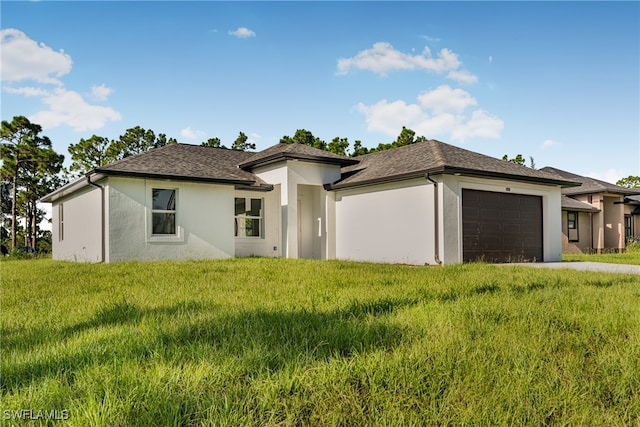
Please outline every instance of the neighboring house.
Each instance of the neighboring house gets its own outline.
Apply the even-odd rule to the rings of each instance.
[[[631,242],[640,242],[640,189],[632,189],[637,191],[638,195],[629,195],[624,198],[624,218],[625,240],[628,245]]]
[[[551,167],[545,167],[540,170],[556,175],[560,178],[581,183],[579,187],[568,187],[562,189],[562,228],[563,252],[570,253],[601,252],[605,250],[623,251],[627,241],[640,232],[640,199],[632,195],[640,195],[640,190],[630,189],[596,179],[578,175]]]
[[[323,259],[337,259],[410,264],[449,264],[483,259],[489,261],[559,261],[562,253],[561,188],[580,184],[543,171],[539,171],[432,140],[350,159],[300,144],[278,144],[258,153],[179,144],[171,144],[103,166],[45,196],[42,200],[53,204],[53,259],[100,262],[105,261],[180,259],[207,259],[252,256]]]

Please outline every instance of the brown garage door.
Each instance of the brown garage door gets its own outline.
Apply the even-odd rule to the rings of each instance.
[[[543,261],[542,210],[542,201],[540,196],[536,196],[463,189],[462,196],[463,244],[463,258],[465,262],[480,260],[491,262]]]

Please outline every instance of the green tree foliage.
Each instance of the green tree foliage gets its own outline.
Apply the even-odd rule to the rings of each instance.
[[[427,137],[421,136],[415,137],[415,131],[407,127],[403,126],[401,132],[394,142],[388,143],[380,143],[376,148],[368,150],[369,153],[383,151],[395,148],[397,148],[413,144],[419,142],[427,141]]]
[[[248,139],[247,135],[242,132],[239,132],[239,135],[232,145],[231,148],[232,150],[243,151],[251,150],[255,150],[255,147],[256,149],[255,143],[246,142],[249,140]]]
[[[60,184],[58,174],[62,167],[64,156],[57,154],[52,148],[51,140],[47,137],[40,135],[42,129],[40,125],[32,123],[24,116],[15,116],[11,122],[2,121],[0,133],[0,152],[3,163],[0,171],[3,182],[8,182],[11,187],[11,247],[15,249],[17,242],[17,219],[19,215],[26,218],[26,235],[25,242],[34,247],[37,247],[38,226],[41,213],[37,207],[37,200]]]
[[[110,139],[100,136],[94,135],[88,139],[82,139],[76,144],[72,144],[67,148],[71,156],[72,163],[69,168],[70,171],[84,174],[96,168],[109,163],[115,159],[108,155],[107,151],[111,143]]]
[[[323,150],[326,150],[327,145],[324,141],[319,138],[314,136],[311,132],[305,129],[298,129],[293,137],[285,136],[282,137],[279,142],[289,144],[296,143],[309,146]]]
[[[514,158],[509,159],[508,155],[505,154],[502,158],[502,160],[508,161],[522,166],[525,166],[526,161],[525,160],[522,154],[516,154],[518,155]]]
[[[640,188],[640,176],[633,176],[631,175],[629,176],[621,179],[616,182],[616,185],[627,188]]]
[[[70,165],[69,170],[78,174],[84,174],[94,169],[112,162],[126,157],[170,144],[177,143],[176,138],[167,138],[166,134],[161,133],[156,136],[152,130],[146,130],[137,125],[136,127],[128,129],[116,140],[110,140],[105,137],[94,135],[88,139],[82,139],[76,144],[71,144],[68,149],[73,163]]]
[[[347,138],[336,137],[328,144],[319,138],[314,136],[310,131],[303,129],[298,129],[293,137],[284,135],[279,142],[288,144],[295,143],[306,145],[340,155],[353,157],[375,152],[396,148],[420,142],[424,142],[428,139],[423,136],[416,137],[415,131],[403,126],[401,132],[394,142],[388,143],[381,143],[375,148],[370,149],[363,146],[359,139],[354,142],[353,150],[349,155],[349,142]]]
[[[166,134],[160,133],[162,134],[158,134],[156,141],[156,146],[159,147],[171,144],[175,144],[178,141],[174,138],[167,138]]]
[[[209,138],[208,140],[201,143],[201,146],[205,146],[217,148],[226,148],[225,146],[221,144],[221,140],[219,138],[215,137],[213,138]]]
[[[349,142],[347,138],[335,137],[326,147],[327,151],[338,155],[347,156],[347,151],[349,147]]]
[[[515,158],[513,158],[509,159],[509,156],[505,154],[502,158],[502,160],[508,161],[522,166],[526,166],[526,161],[523,155],[521,154],[517,154]],[[535,169],[536,167],[534,158],[531,156],[529,157],[530,161],[530,166],[528,166],[532,169]]]
[[[362,155],[369,153],[369,149],[368,148],[363,146],[361,141],[357,139],[354,143],[353,151],[351,154],[352,157],[354,157]]]
[[[159,134],[157,138],[153,130],[146,130],[139,126],[125,130],[124,134],[120,136],[118,140],[114,140],[109,146],[106,153],[109,157],[115,160],[119,160],[133,155],[142,153],[154,148],[158,148],[169,144],[178,142],[173,138],[167,139],[165,134]]]

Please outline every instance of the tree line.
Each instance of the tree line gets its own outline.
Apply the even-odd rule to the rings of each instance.
[[[13,249],[22,245],[48,251],[51,245],[50,233],[40,231],[39,226],[46,212],[36,206],[40,198],[64,184],[97,168],[118,160],[170,144],[178,143],[176,139],[138,126],[128,129],[116,139],[93,135],[68,146],[71,163],[67,169],[63,165],[65,156],[55,152],[50,139],[42,134],[42,127],[23,116],[15,116],[12,121],[2,120],[0,134],[0,155],[3,163],[0,169],[0,189],[2,216],[0,239],[3,244]],[[293,136],[284,135],[279,142],[290,144],[295,143],[309,146],[347,157],[353,157],[408,145],[428,140],[423,136],[417,136],[413,130],[403,127],[394,142],[380,143],[374,148],[366,148],[360,140],[355,140],[352,147],[347,138],[335,137],[329,142],[322,140],[306,129],[297,129]],[[228,149],[217,136],[201,142],[201,146],[244,151],[255,150],[255,145],[244,132],[240,132]],[[640,177],[630,176],[617,181],[617,184],[629,188],[640,187]],[[505,155],[502,159],[525,166],[525,158],[520,154],[511,160]],[[24,218],[24,226],[19,223],[18,218]],[[530,157],[531,167],[535,168],[534,160]]]

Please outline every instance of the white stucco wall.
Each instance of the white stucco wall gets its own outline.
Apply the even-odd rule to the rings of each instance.
[[[207,259],[226,258],[235,256],[233,221],[234,217],[234,187],[230,185],[219,185],[215,184],[111,177],[108,181],[108,221],[107,261],[182,259]],[[177,236],[151,236],[151,188],[176,189],[176,214]]]
[[[52,204],[52,259],[57,260],[62,260],[84,262],[102,262],[101,205],[101,190],[94,187],[85,187],[72,195],[58,200]],[[61,235],[60,220],[61,208],[64,221]]]
[[[311,258],[327,259],[328,255],[327,237],[327,191],[323,189],[324,184],[333,183],[341,178],[340,166],[306,161],[290,160],[283,161],[258,168],[252,171],[267,183],[280,186],[281,233],[280,240],[281,249],[280,255],[289,258],[298,258],[309,253]],[[300,226],[298,222],[298,202],[310,204],[315,208],[304,210],[314,213],[313,224],[318,226],[321,231],[319,244],[314,242],[314,246],[319,246],[319,250],[307,251],[306,247],[299,248],[300,238]],[[298,195],[304,186],[316,187],[316,191],[312,191],[314,200],[310,200],[307,195]],[[306,188],[307,194],[310,189]]]
[[[442,260],[445,264],[461,262],[462,258],[462,189],[469,189],[485,191],[504,192],[515,194],[542,196],[543,234],[543,256],[545,262],[561,261],[562,255],[561,198],[561,191],[560,187],[513,181],[450,175],[443,175],[444,190],[443,203],[445,212],[443,240],[441,250],[444,255]]]
[[[461,263],[463,258],[462,233],[462,189],[468,189],[540,196],[542,201],[543,229],[543,255],[545,261],[560,261],[562,256],[561,195],[559,187],[516,182],[512,181],[449,175],[438,175],[430,177],[438,183],[437,188],[429,181],[422,179],[336,191],[330,199],[328,207],[335,205],[335,227],[329,226],[336,238],[330,240],[329,253],[339,259],[345,259],[380,262],[416,264],[435,264],[438,260],[445,264]],[[434,196],[437,190],[437,202]]]
[[[339,191],[335,192],[333,201],[328,205],[335,205],[335,258],[342,259],[374,262],[416,264],[414,265],[434,264],[434,235],[433,186],[424,179],[384,184]]]

